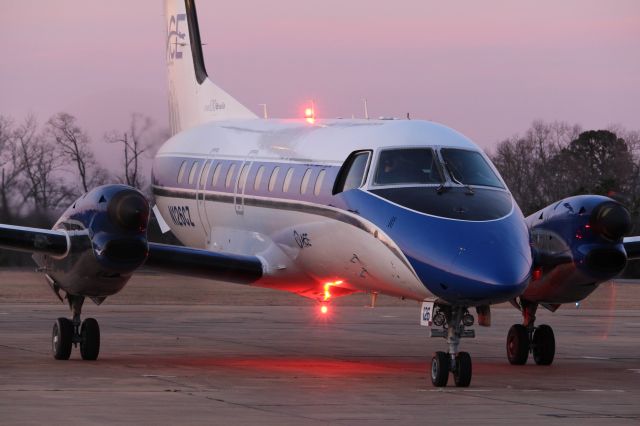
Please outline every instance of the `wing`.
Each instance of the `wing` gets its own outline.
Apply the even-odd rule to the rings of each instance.
[[[52,230],[0,224],[0,250],[5,249],[31,253],[39,272],[43,273],[52,291],[61,302],[67,302],[74,320],[62,317],[56,321],[52,334],[52,346],[54,359],[69,359],[74,342],[80,342],[81,358],[91,360],[97,359],[100,346],[100,333],[96,319],[81,320],[81,310],[86,298],[99,305],[122,290],[137,270],[143,265],[161,271],[248,285],[259,280],[267,269],[261,258],[163,244],[149,243],[147,233],[151,208],[143,194],[133,188],[122,185],[104,185],[88,192],[75,201],[60,217]]]
[[[36,228],[8,225],[0,224],[0,248],[18,251],[48,254],[54,256],[64,256],[68,251],[70,244],[70,238],[68,233],[64,231],[49,230]]]
[[[149,243],[149,254],[145,266],[157,270],[166,272],[243,284],[248,284],[256,281],[262,277],[264,268],[260,259],[255,256],[247,256],[176,246],[154,243]]]
[[[627,259],[631,260],[636,259],[640,259],[640,236],[635,236],[631,237],[627,237],[623,239],[624,248],[627,254]]]
[[[92,270],[94,275],[100,275],[123,272],[122,268],[125,264],[130,267],[130,259],[127,259],[127,245],[115,246],[120,255],[102,262],[93,262],[108,254],[109,242],[93,242],[88,230],[77,231],[53,230],[0,224],[0,249],[28,252],[38,255],[46,255],[46,263],[41,256],[34,257],[39,265],[48,271],[59,270],[57,263],[63,264],[66,271],[79,267],[86,275],[87,270]],[[145,239],[142,244],[147,246],[145,266],[158,271],[249,285],[261,278],[265,269],[259,257],[217,252],[200,249],[154,243],[147,243]],[[74,287],[74,283],[65,281],[74,279],[74,273],[67,276],[59,275],[58,284],[62,289]],[[122,240],[121,235],[113,239],[114,244]],[[139,262],[130,269],[137,269]],[[131,240],[134,244],[140,240]]]

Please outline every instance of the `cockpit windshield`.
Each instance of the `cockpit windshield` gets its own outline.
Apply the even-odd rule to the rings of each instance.
[[[439,184],[444,182],[441,172],[438,166],[437,158],[433,150],[429,148],[406,148],[404,149],[383,150],[380,154],[374,180],[375,185],[419,184]]]
[[[467,150],[450,148],[444,148],[440,151],[447,171],[455,182],[465,185],[474,185],[504,188],[504,186],[484,158],[479,152]]]

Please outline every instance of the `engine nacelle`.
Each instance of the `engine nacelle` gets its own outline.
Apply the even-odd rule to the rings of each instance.
[[[122,289],[136,269],[144,263],[148,255],[147,229],[149,218],[149,205],[144,195],[134,188],[123,185],[106,185],[95,188],[78,199],[64,212],[52,229],[63,232],[67,235],[67,252],[62,255],[42,254],[34,254],[34,260],[47,275],[56,290],[60,288],[69,294],[85,296],[100,300],[116,293]]]
[[[623,238],[631,229],[630,213],[619,203],[607,197],[591,195],[584,195],[566,198],[535,213],[526,219],[530,230],[534,261],[533,280],[523,295],[524,298],[533,302],[554,304],[574,302],[581,300],[597,288],[598,284],[616,276],[625,268],[627,257],[622,242]]]

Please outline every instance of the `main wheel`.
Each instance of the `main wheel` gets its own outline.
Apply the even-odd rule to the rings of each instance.
[[[470,385],[472,374],[472,363],[471,358],[469,353],[465,352],[459,352],[456,357],[456,367],[453,373],[455,385],[458,387],[467,387]]]
[[[445,387],[447,384],[450,368],[450,359],[449,355],[441,351],[437,351],[439,352],[435,352],[432,358],[431,369],[431,376],[432,384],[437,387]]]
[[[509,330],[506,345],[507,354],[510,364],[515,365],[524,365],[527,361],[529,350],[529,338],[527,328],[520,324],[514,324]]]
[[[53,326],[52,335],[52,350],[54,358],[58,360],[68,360],[71,353],[74,330],[72,321],[62,317],[57,319]]]
[[[98,322],[92,318],[87,318],[82,322],[81,331],[80,351],[83,360],[96,360],[98,357],[100,346],[100,332]]]
[[[539,365],[550,365],[553,361],[555,353],[555,339],[553,331],[551,327],[547,325],[541,325],[534,330],[532,341],[532,352],[535,363]]]

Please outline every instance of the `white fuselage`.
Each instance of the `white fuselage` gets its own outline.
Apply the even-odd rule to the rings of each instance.
[[[448,128],[431,122],[402,120],[339,120],[308,122],[301,120],[248,120],[208,123],[178,134],[162,146],[154,162],[153,191],[162,216],[182,243],[191,247],[260,257],[268,271],[256,285],[278,288],[321,300],[327,297],[327,288],[333,296],[358,291],[375,292],[421,300],[430,295],[403,253],[384,231],[355,212],[347,211],[333,205],[332,188],[340,167],[351,152],[362,150],[374,150],[369,168],[375,167],[377,148],[387,147],[442,146],[479,150],[469,139]],[[372,184],[368,177],[361,189],[365,190]]]

